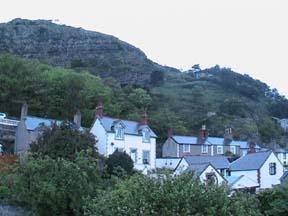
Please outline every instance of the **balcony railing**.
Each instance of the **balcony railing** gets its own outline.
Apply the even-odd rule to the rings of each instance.
[[[0,124],[2,125],[13,126],[17,127],[19,122],[20,121],[3,118],[5,119],[2,119],[0,118]]]

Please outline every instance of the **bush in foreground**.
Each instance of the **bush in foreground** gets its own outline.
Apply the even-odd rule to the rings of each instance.
[[[84,204],[84,199],[88,196],[96,196],[97,191],[101,186],[101,181],[97,165],[97,161],[93,158],[87,156],[87,153],[81,152],[77,157],[74,162],[62,158],[54,159],[47,156],[43,157],[28,156],[10,176],[12,181],[11,190],[13,194],[12,201],[31,208],[37,215],[82,215],[82,208]]]
[[[227,188],[214,185],[208,187],[192,179],[192,175],[184,175],[173,179],[169,177],[158,179],[140,175],[135,175],[130,178],[123,180],[117,184],[113,190],[103,192],[100,196],[88,201],[85,207],[85,215],[167,215],[195,215],[199,216],[216,215],[261,215],[255,206],[255,200],[249,196],[237,195],[229,197],[229,192]]]

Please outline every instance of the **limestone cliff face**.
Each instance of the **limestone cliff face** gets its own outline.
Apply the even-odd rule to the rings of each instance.
[[[32,59],[36,59],[54,66],[58,66],[68,68],[88,69],[92,74],[100,75],[102,77],[113,77],[123,84],[128,84],[144,86],[149,85],[151,73],[155,71],[162,71],[167,69],[149,60],[141,50],[112,36],[96,32],[89,31],[79,28],[75,28],[63,25],[58,25],[46,20],[35,20],[35,21],[19,19],[15,19],[10,22],[0,24],[0,53],[9,53]]]

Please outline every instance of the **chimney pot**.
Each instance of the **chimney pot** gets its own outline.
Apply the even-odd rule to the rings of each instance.
[[[140,124],[143,125],[148,125],[148,116],[146,111],[141,115],[141,119]]]
[[[99,99],[98,104],[96,108],[96,118],[102,118],[103,117],[104,109],[103,102],[104,101],[100,100]]]
[[[173,130],[174,129],[170,128],[168,130],[168,138],[172,137],[173,135]]]

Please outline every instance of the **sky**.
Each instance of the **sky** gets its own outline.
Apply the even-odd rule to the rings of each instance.
[[[203,69],[217,64],[224,67],[229,67],[239,73],[246,74],[265,82],[272,87],[278,89],[280,93],[288,96],[287,74],[288,66],[288,1],[284,0],[24,0],[1,0],[0,13],[0,22],[6,22],[15,18],[38,19],[49,19],[55,22],[113,35],[143,50],[150,59],[160,64],[175,67],[181,69],[188,69],[195,64],[200,64]]]

